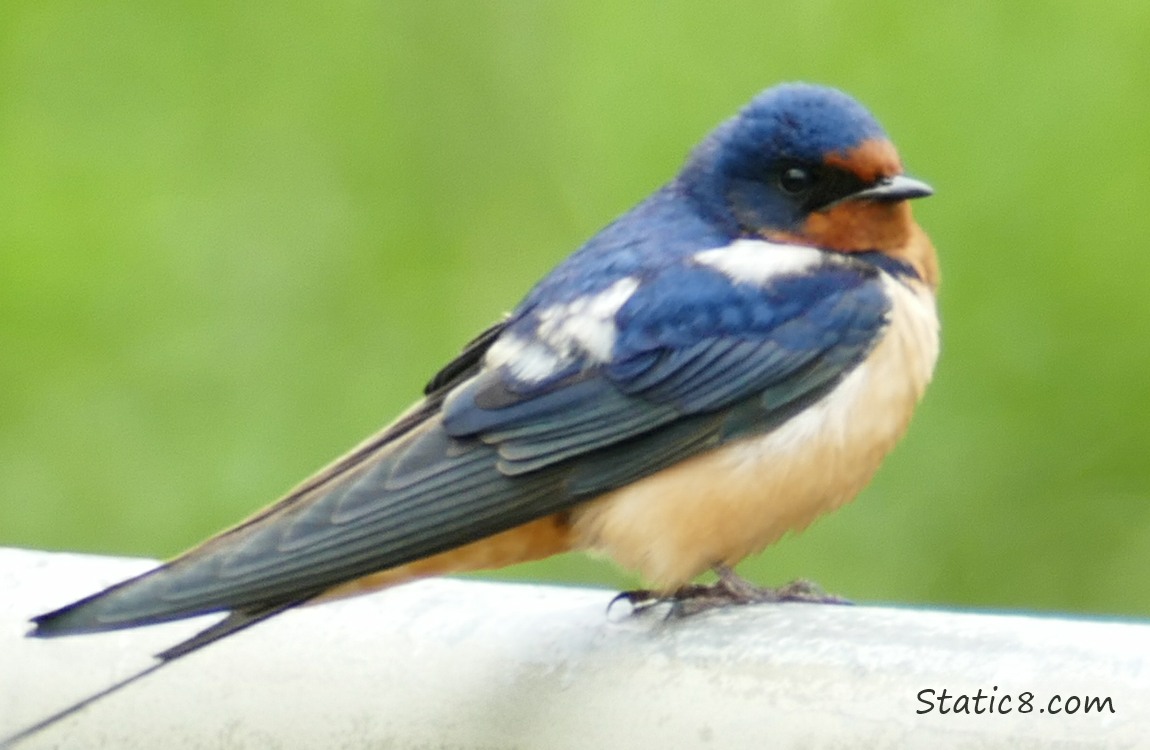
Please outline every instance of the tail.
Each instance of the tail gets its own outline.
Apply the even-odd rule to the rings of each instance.
[[[194,602],[189,606],[182,606],[172,597],[175,585],[196,582],[186,574],[185,555],[159,567],[123,581],[58,609],[36,616],[30,620],[36,627],[27,636],[37,638],[50,638],[132,628],[225,611],[229,613],[228,617],[192,638],[157,655],[161,659],[191,651],[312,598],[323,590],[297,591],[288,596],[247,602],[234,606]],[[192,570],[193,575],[204,570]]]
[[[0,739],[0,750],[7,750],[89,706],[158,671],[167,665],[199,649],[243,630],[304,602],[307,599],[299,599],[258,610],[232,612],[224,619],[184,641],[157,654],[156,662],[141,670],[48,716],[12,735]],[[90,600],[84,600],[34,619],[38,628],[28,635],[35,637],[50,637],[75,633],[68,621],[71,613]]]
[[[540,503],[549,498],[565,499],[555,488],[559,477],[522,481],[509,480],[498,471],[495,450],[475,439],[464,445],[442,430],[439,413],[447,392],[476,373],[487,349],[507,325],[502,320],[475,339],[425,387],[426,397],[391,424],[293,490],[278,503],[160,567],[54,611],[35,617],[32,637],[44,638],[128,628],[216,612],[229,613],[218,623],[158,654],[156,663],[0,741],[0,750],[5,750],[192,652],[333,590],[349,594],[362,583],[343,591],[340,584],[419,560],[410,573],[428,574],[440,564],[425,559],[539,518],[557,509]],[[385,574],[389,583],[398,576],[395,571]],[[486,552],[477,559],[490,561]]]

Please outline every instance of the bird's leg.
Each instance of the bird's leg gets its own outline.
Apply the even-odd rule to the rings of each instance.
[[[813,582],[800,579],[776,588],[757,586],[738,575],[731,567],[717,563],[713,568],[719,580],[713,584],[707,585],[695,584],[684,586],[669,595],[649,590],[639,590],[622,592],[613,599],[608,608],[619,601],[627,601],[635,613],[643,612],[663,603],[671,604],[668,617],[686,616],[724,606],[760,603],[797,602],[833,604],[850,604],[849,600],[827,593]]]
[[[759,587],[740,576],[729,566],[718,564],[712,568],[720,580],[714,586],[728,591],[732,603],[787,602],[798,602],[832,604],[851,604],[849,600],[826,592],[814,582],[804,579],[798,579],[779,587]]]

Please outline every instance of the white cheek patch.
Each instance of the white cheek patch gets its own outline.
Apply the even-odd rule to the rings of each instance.
[[[491,347],[484,358],[488,367],[503,367],[514,377],[525,382],[541,382],[566,367],[578,356],[582,355],[597,363],[610,361],[617,333],[614,317],[639,286],[637,279],[628,277],[618,281],[602,292],[543,309],[538,315],[539,323],[534,338],[526,339],[510,334],[503,335]]]
[[[832,256],[815,248],[796,245],[774,243],[761,240],[739,239],[726,246],[699,252],[692,257],[695,262],[716,269],[735,282],[762,286],[773,279],[783,276],[801,274],[827,261]]]

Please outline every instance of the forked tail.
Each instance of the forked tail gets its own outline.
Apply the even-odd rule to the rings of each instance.
[[[100,700],[109,696],[155,672],[167,665],[203,647],[243,630],[304,602],[306,598],[282,603],[255,611],[233,611],[224,619],[180,643],[157,654],[158,661],[139,671],[42,719],[12,735],[0,739],[0,750],[10,750],[31,737]],[[32,635],[46,635],[35,630]]]

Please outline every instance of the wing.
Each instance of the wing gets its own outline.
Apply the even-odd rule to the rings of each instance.
[[[867,353],[882,334],[889,306],[878,271],[868,264],[831,259],[757,284],[741,283],[713,269],[687,264],[609,291],[614,295],[524,311],[484,333],[429,383],[427,397],[400,420],[264,512],[156,570],[37,619],[39,635],[112,629],[224,610],[242,613],[236,625],[314,596],[339,583],[448,550],[559,511],[748,432],[768,430],[826,392]]]
[[[498,448],[500,472],[514,477],[573,461],[573,471],[589,461],[597,465],[603,451],[620,444],[626,448],[608,453],[616,481],[582,485],[602,492],[666,466],[666,462],[651,463],[647,450],[635,451],[635,439],[642,437],[650,444],[663,442],[654,433],[670,425],[719,412],[749,399],[756,429],[773,426],[796,407],[820,396],[865,356],[885,328],[889,304],[878,270],[869,265],[829,255],[821,263],[792,274],[780,274],[765,285],[739,283],[713,270],[688,265],[673,268],[637,288],[614,315],[615,339],[610,361],[589,368],[584,357],[575,368],[556,354],[551,359],[556,377],[541,376],[537,368],[528,368],[534,378],[517,377],[516,358],[486,369],[451,392],[443,407],[444,429],[456,438],[475,437]],[[727,438],[743,433],[728,425],[720,436]],[[538,353],[516,351],[517,356],[547,359]],[[576,322],[549,326],[577,330]],[[538,317],[551,321],[546,310]]]

